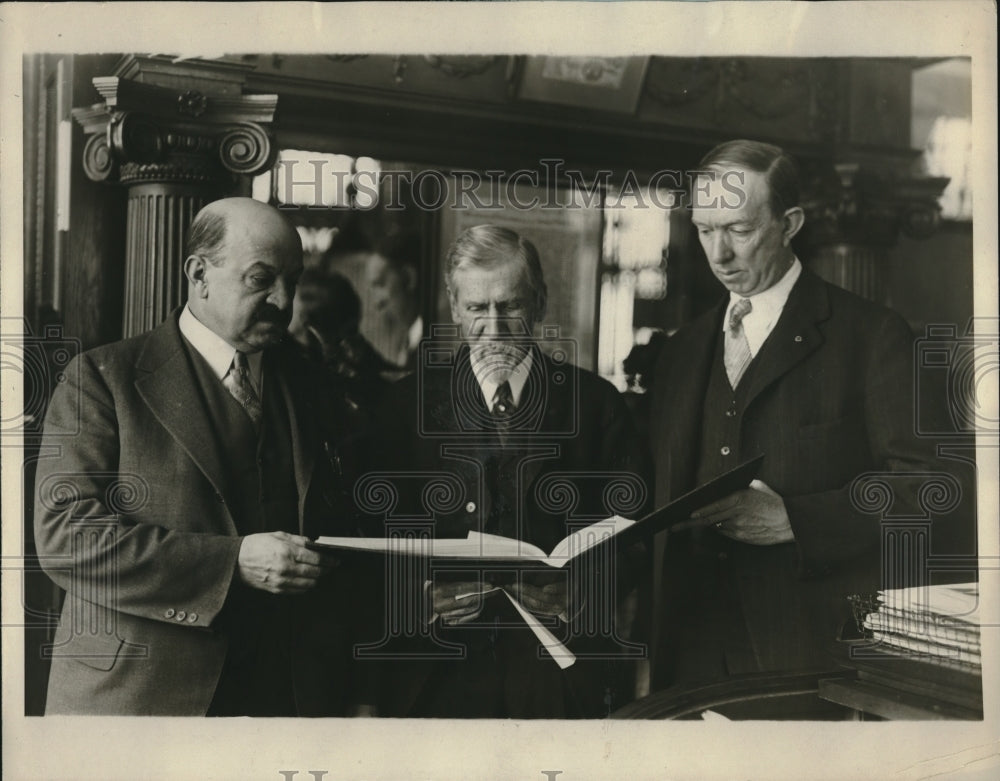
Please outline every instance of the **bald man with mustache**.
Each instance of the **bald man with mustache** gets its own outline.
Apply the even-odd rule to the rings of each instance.
[[[296,282],[302,270],[302,245],[295,229],[276,209],[244,197],[213,201],[194,217],[183,268],[188,285],[188,301],[151,332],[81,354],[52,398],[45,422],[45,440],[37,474],[35,536],[43,567],[67,595],[55,639],[46,713],[68,714],[278,716],[343,714],[352,698],[348,672],[351,613],[341,599],[354,574],[306,546],[311,535],[352,533],[352,514],[341,466],[353,423],[322,378],[284,347]]]

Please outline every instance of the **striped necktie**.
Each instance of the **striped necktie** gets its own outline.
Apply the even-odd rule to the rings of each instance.
[[[749,299],[740,299],[731,309],[728,329],[725,336],[724,357],[724,364],[730,384],[735,389],[744,373],[752,358],[750,349],[743,325],[743,319],[752,309],[752,305]]]
[[[223,380],[223,384],[229,392],[240,404],[251,419],[255,426],[259,426],[262,418],[262,408],[260,399],[251,381],[249,366],[246,354],[238,350],[234,354],[233,361],[228,373]]]

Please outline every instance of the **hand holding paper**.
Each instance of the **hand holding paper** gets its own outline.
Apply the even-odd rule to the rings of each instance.
[[[568,585],[568,579],[563,573],[531,572],[522,572],[520,578],[507,590],[527,609],[536,615],[557,617],[566,623],[582,609],[584,602],[577,580],[577,589],[571,590]]]
[[[499,589],[484,581],[459,581],[457,582],[435,582],[431,589],[431,594],[433,613],[439,615],[444,623],[451,624],[462,624],[473,620],[482,612],[485,595]]]
[[[569,598],[565,578],[542,585],[538,585],[526,582],[516,582],[511,585],[510,592],[526,608],[531,612],[539,615],[556,617],[567,615]]]
[[[555,662],[564,670],[576,662],[576,656],[544,626],[535,614],[548,615],[565,615],[567,607],[567,590],[564,577],[548,583],[528,585],[526,590],[515,583],[508,587],[493,586],[486,582],[457,582],[440,584],[433,588],[434,610],[446,625],[464,624],[473,620],[481,613],[486,596],[502,591]],[[515,598],[515,592],[523,601],[526,593],[530,593],[532,602],[527,607]]]
[[[794,541],[794,536],[783,500],[775,491],[761,481],[754,479],[748,488],[737,491],[692,513],[691,520],[678,525],[675,529],[702,526],[714,525],[720,533],[736,541],[759,545],[770,545]]]

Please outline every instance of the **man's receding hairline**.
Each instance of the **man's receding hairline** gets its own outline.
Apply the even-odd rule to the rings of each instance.
[[[282,213],[271,205],[250,198],[236,197],[219,199],[206,204],[199,214],[210,215],[228,220],[238,216],[253,221],[263,218],[265,214],[281,222],[294,230],[294,227]]]
[[[212,244],[199,247],[199,253],[210,263],[215,266],[221,266],[225,259],[225,254],[236,229],[236,233],[258,231],[257,235],[275,236],[277,225],[281,225],[280,241],[287,246],[287,250],[302,253],[301,239],[294,225],[280,212],[267,204],[250,199],[232,198],[212,201],[200,210],[192,223],[192,227],[199,226],[201,230],[217,228],[219,233],[219,239]],[[276,221],[273,225],[266,222],[265,214],[272,215]]]

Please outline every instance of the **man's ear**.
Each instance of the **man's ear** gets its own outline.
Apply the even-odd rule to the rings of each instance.
[[[783,245],[788,246],[796,234],[800,231],[804,224],[805,220],[805,216],[801,207],[794,207],[786,210],[783,219]]]
[[[191,255],[185,259],[183,269],[188,282],[189,297],[194,298],[203,298],[207,297],[207,282],[206,277],[207,263],[205,259],[198,255]]]
[[[545,318],[547,311],[547,290],[543,290],[537,294],[536,300],[535,311],[533,314],[533,321],[536,323],[541,323]]]
[[[457,300],[455,293],[450,287],[447,291],[447,294],[453,323],[457,324],[461,324],[461,320],[459,314]]]

